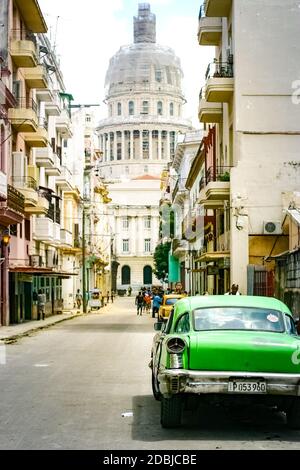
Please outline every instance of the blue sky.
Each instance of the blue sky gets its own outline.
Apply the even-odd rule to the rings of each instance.
[[[56,49],[61,61],[61,66],[67,88],[73,95],[77,103],[102,103],[105,96],[104,91],[104,79],[110,57],[123,45],[133,43],[133,16],[137,14],[139,1],[135,0],[85,0],[79,3],[72,0],[39,0],[41,8],[47,22],[52,43],[56,42]],[[199,46],[197,40],[198,16],[201,0],[152,0],[150,2],[152,12],[156,14],[158,43],[172,47],[181,60],[184,76],[183,89],[188,102],[185,107],[185,116],[191,118],[195,127],[197,123],[198,95],[203,82],[206,68],[213,55],[213,49]],[[104,104],[100,112],[101,117],[106,116],[106,109]]]

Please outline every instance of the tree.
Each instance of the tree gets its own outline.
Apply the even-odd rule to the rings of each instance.
[[[154,273],[158,279],[164,281],[166,278],[168,274],[169,266],[169,253],[171,246],[171,242],[165,242],[167,243],[162,243],[158,245],[157,246],[154,253]]]

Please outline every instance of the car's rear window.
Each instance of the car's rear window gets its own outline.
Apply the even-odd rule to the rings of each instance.
[[[283,332],[285,329],[283,316],[281,312],[276,310],[244,307],[213,307],[209,308],[203,308],[194,310],[194,327],[196,331],[215,330],[243,330],[264,331]]]
[[[172,305],[176,303],[179,299],[180,298],[168,298],[167,300],[166,298],[165,305]]]

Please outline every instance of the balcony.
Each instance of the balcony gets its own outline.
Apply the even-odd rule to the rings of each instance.
[[[65,109],[63,109],[60,115],[56,120],[56,127],[57,131],[59,131],[64,138],[68,138],[72,137],[71,124],[71,120],[68,111]]]
[[[175,187],[172,193],[172,199],[173,203],[177,202],[181,203],[188,195],[188,191],[186,189],[183,184],[183,180],[182,179],[178,179],[176,183]]]
[[[199,122],[206,123],[218,123],[222,122],[223,118],[223,108],[222,103],[207,102],[205,98],[205,89],[201,89],[199,97],[199,105],[198,114]]]
[[[61,245],[68,246],[66,247],[71,247],[73,244],[73,237],[71,232],[65,229],[61,229],[60,231],[60,235]]]
[[[20,14],[28,28],[29,29],[34,32],[45,33],[47,32],[47,26],[41,11],[37,0],[26,0],[24,3],[24,0],[14,0],[14,2],[18,8]]]
[[[187,252],[189,247],[189,244],[187,240],[183,240],[179,238],[174,238],[172,244],[172,251],[175,256],[177,256],[179,255]]]
[[[49,100],[51,101],[45,103],[45,111],[47,115],[54,116],[60,116],[61,112],[61,106],[59,96],[57,92],[53,92],[52,95],[52,100]]]
[[[61,189],[66,191],[71,189],[72,190],[73,189],[72,180],[72,175],[68,168],[64,166],[61,166],[61,175],[57,177],[56,178],[56,185],[60,187],[61,187]]]
[[[35,240],[46,242],[53,242],[54,228],[53,230],[54,221],[47,217],[40,217],[42,218],[37,218],[35,222],[35,227],[34,234],[33,236]]]
[[[7,198],[7,175],[0,171],[0,201],[5,201]]]
[[[46,215],[48,211],[49,207],[49,201],[42,195],[38,195],[38,199],[37,204],[36,206],[28,207],[25,208],[25,212],[28,213],[38,215]]]
[[[203,4],[200,9],[199,19],[198,36],[199,45],[204,46],[218,46],[220,42],[222,35],[222,19],[219,17],[210,17],[205,16],[205,7]]]
[[[39,148],[44,147],[44,148],[48,147],[48,134],[47,130],[43,127],[38,127],[36,131],[37,132],[33,132],[23,133],[23,138],[25,142],[28,147],[34,147]]]
[[[210,64],[207,69],[206,76],[206,85],[205,98],[207,102],[214,102],[221,103],[230,101],[233,95],[234,87],[233,69],[232,56],[229,62],[214,62]]]
[[[55,222],[53,224],[53,243],[60,245],[61,241],[60,232],[60,224],[59,224]]]
[[[52,102],[54,98],[53,95],[52,91],[48,88],[43,89],[43,88],[41,89],[36,89],[36,96],[39,100],[40,101],[44,102],[45,104],[48,103]]]
[[[29,88],[47,89],[48,87],[48,82],[47,73],[45,67],[41,65],[39,65],[33,68],[23,68],[22,71],[26,84]]]
[[[215,209],[224,207],[224,201],[230,199],[230,171],[231,167],[218,166],[208,168],[206,175],[206,184],[202,185],[201,191],[200,191],[198,203],[204,206],[205,209]]]
[[[205,16],[210,17],[228,17],[230,14],[232,4],[232,0],[206,0],[204,3]]]
[[[35,132],[38,126],[37,109],[37,105],[34,100],[25,97],[23,98],[18,98],[16,101],[16,107],[8,109],[8,118],[11,124],[15,131],[20,132]]]
[[[8,225],[20,223],[22,222],[24,217],[25,211],[25,199],[22,193],[21,193],[16,189],[10,185],[7,185],[7,200],[4,202],[0,202],[0,220],[1,224],[8,226]]]
[[[35,179],[29,176],[25,177],[14,177],[12,178],[14,188],[15,188],[22,193],[25,199],[25,212],[31,212],[32,208],[36,207],[38,203],[38,198],[39,198],[37,190],[37,184]]]
[[[37,66],[38,62],[37,50],[36,43],[36,39],[33,33],[25,31],[25,35],[22,30],[18,29],[14,29],[11,31],[10,54],[12,59],[14,63],[17,67],[24,67],[28,68]]]

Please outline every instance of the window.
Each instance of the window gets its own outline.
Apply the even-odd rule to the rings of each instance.
[[[25,239],[28,241],[30,241],[30,220],[26,219],[25,220]]]
[[[149,171],[148,166],[149,165],[145,165],[144,168],[144,173],[147,174],[148,174]]]
[[[142,104],[142,110],[141,114],[148,114],[149,112],[149,102],[147,101],[143,101]]]
[[[296,335],[297,333],[294,321],[293,320],[289,315],[285,315],[285,317],[287,328],[288,333],[292,335]]]
[[[123,239],[122,242],[122,249],[123,253],[129,253],[129,239]]]
[[[117,143],[117,160],[121,160],[122,156],[122,145],[121,143]]]
[[[162,115],[163,113],[163,105],[162,101],[159,101],[157,104],[157,113],[158,115]]]
[[[91,122],[91,116],[86,116],[86,122]]]
[[[14,225],[10,225],[10,235],[12,236],[16,236],[18,235],[17,224],[12,224]]]
[[[152,138],[153,138],[157,139],[158,137],[158,132],[159,131],[156,130],[152,131]]]
[[[118,116],[121,116],[122,112],[122,104],[119,102],[118,101],[117,108],[117,112]]]
[[[129,226],[129,217],[127,216],[125,217],[123,217],[122,222],[122,226],[124,230],[128,230]]]
[[[161,82],[162,80],[162,71],[160,69],[156,69],[155,72],[155,79],[157,82]]]
[[[170,116],[174,116],[174,104],[172,101],[170,104]]]
[[[129,285],[131,282],[131,271],[129,266],[123,266],[122,268],[121,275],[121,279],[122,285]]]
[[[151,216],[146,216],[144,219],[144,228],[147,229],[151,229]]]
[[[109,114],[111,117],[113,113],[113,109],[112,105],[109,105]]]
[[[143,284],[146,285],[152,285],[152,267],[150,266],[145,266],[143,269]]]
[[[180,318],[177,323],[175,330],[176,333],[188,333],[190,330],[189,313],[184,313]]]
[[[128,106],[128,111],[129,115],[134,115],[134,103],[133,101],[129,101]]]
[[[151,251],[151,239],[145,239],[144,242],[144,252],[146,253],[150,253]]]

